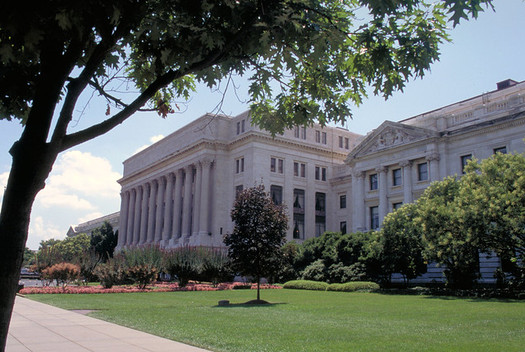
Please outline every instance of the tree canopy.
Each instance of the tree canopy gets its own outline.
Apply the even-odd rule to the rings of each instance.
[[[245,276],[253,276],[256,280],[258,286],[257,295],[257,301],[260,300],[259,284],[261,278],[275,275],[281,264],[279,256],[280,250],[286,240],[286,231],[288,227],[288,219],[283,205],[276,205],[272,200],[269,194],[265,192],[264,186],[260,185],[242,191],[237,197],[231,212],[231,217],[234,224],[234,232],[226,235],[223,241],[228,248],[228,254],[235,272]]]

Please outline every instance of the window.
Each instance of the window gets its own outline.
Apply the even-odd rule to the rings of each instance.
[[[236,160],[236,172],[237,174],[243,172],[244,172],[244,158],[242,157],[237,159]]]
[[[417,168],[418,170],[418,181],[424,181],[428,180],[428,165],[425,161],[425,163],[420,163]]]
[[[394,186],[398,186],[402,184],[402,178],[401,169],[399,168],[397,169],[395,169],[392,171],[393,183]]]
[[[304,239],[304,232],[305,234],[304,227],[304,214],[294,213],[293,224],[294,222],[293,233],[293,238],[296,239]]]
[[[327,134],[326,132],[322,132],[322,144],[327,144]]]
[[[341,136],[338,137],[339,143],[339,148],[343,148],[344,144],[343,143],[343,137]]]
[[[340,231],[342,234],[346,234],[347,232],[347,228],[346,221],[342,221],[341,223],[340,221]]]
[[[326,167],[322,167],[316,166],[315,169],[315,179],[317,180],[326,181],[327,177],[327,172]]]
[[[237,197],[243,190],[243,185],[239,185],[235,187],[235,197]]]
[[[370,190],[377,190],[378,188],[378,175],[376,174],[371,174],[369,177],[370,186]]]
[[[245,120],[242,120],[241,123],[241,133],[244,133],[245,131]]]
[[[240,127],[240,122],[237,122],[237,135],[241,134],[240,133],[240,131],[241,125]]]
[[[345,140],[345,149],[347,149],[348,151],[349,147],[349,138],[345,137],[344,142]]]
[[[465,172],[464,170],[468,162],[468,161],[472,159],[472,154],[467,154],[469,155],[464,155],[460,157],[461,161],[461,173],[464,174]]]
[[[507,150],[506,146],[504,146],[502,147],[494,148],[493,150],[494,154],[499,153],[503,154],[507,154]]]
[[[300,136],[300,128],[299,126],[295,126],[294,129],[294,136],[295,138],[299,138]]]
[[[370,229],[374,230],[379,228],[379,217],[378,208],[377,206],[374,206],[370,207]]]
[[[301,139],[306,140],[306,127],[301,127]]]
[[[278,205],[282,204],[282,196],[283,190],[282,186],[272,185],[271,184],[270,190],[270,194],[271,198],[274,203],[274,204]]]
[[[297,212],[304,212],[305,202],[305,191],[302,189],[294,189],[294,200],[293,207],[294,213]]]
[[[395,210],[396,210],[402,207],[403,203],[401,202],[396,202],[392,204],[392,209]]]
[[[339,203],[340,210],[341,209],[345,209],[346,207],[346,195],[340,195],[339,200],[340,205]]]
[[[284,161],[285,160],[272,157],[270,160],[270,171],[273,172],[277,172],[282,174],[284,170]]]
[[[315,236],[317,237],[323,234],[326,230],[326,219],[325,215],[326,205],[326,197],[325,193],[317,192],[316,191],[315,198]]]
[[[321,135],[320,131],[316,130],[315,133],[316,143],[320,143],[321,141]]]
[[[325,209],[325,205],[326,197],[325,193],[317,192],[316,193],[316,198],[315,207],[316,213],[323,213],[324,216]]]
[[[298,162],[294,162],[294,176],[299,177],[303,177],[304,179],[305,175],[306,165],[303,163]]]

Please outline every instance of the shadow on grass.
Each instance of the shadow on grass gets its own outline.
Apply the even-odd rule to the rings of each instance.
[[[495,294],[495,291],[455,290],[424,290],[402,289],[382,289],[375,291],[377,294],[389,295],[420,296],[425,299],[437,299],[445,301],[460,300],[464,300],[472,302],[488,302],[513,303],[523,301],[523,299],[518,298],[516,293],[512,298],[507,296]]]
[[[269,308],[274,307],[280,305],[287,304],[289,303],[271,303],[259,304],[239,303],[231,303],[227,305],[215,305],[211,307],[214,308]]]

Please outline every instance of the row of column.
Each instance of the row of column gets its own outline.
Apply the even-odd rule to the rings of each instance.
[[[353,210],[352,214],[354,226],[354,230],[359,231],[364,231],[370,228],[366,222],[368,209],[365,204],[365,178],[367,173],[363,171],[355,171],[352,178]],[[388,190],[388,166],[382,166],[374,169],[378,176],[378,198],[379,202],[378,207],[379,222],[380,224],[389,211]],[[412,170],[413,161],[407,160],[399,163],[403,170],[403,204],[410,203],[413,201],[413,193]],[[434,181],[439,179],[439,154],[435,153],[431,153],[425,158],[429,166],[429,180]]]
[[[122,191],[118,246],[119,248],[152,244],[168,247],[187,244],[193,242],[197,245],[199,235],[209,235],[211,198],[212,194],[210,189],[212,161],[205,159],[156,178],[134,187]]]

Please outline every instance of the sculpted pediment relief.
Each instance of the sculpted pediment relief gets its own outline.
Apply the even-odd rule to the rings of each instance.
[[[367,136],[348,156],[347,161],[349,161],[360,157],[387,149],[403,145],[407,145],[419,141],[438,136],[438,132],[426,129],[388,121],[386,121],[374,131]]]

